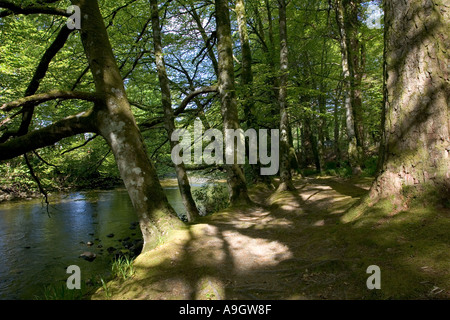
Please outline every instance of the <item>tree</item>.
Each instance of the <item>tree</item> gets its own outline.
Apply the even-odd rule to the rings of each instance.
[[[223,121],[224,136],[226,141],[228,136],[227,130],[240,130],[237,106],[232,46],[231,27],[229,14],[228,1],[224,0],[215,0],[216,16],[216,22],[218,42],[217,46],[218,54],[218,69],[219,75],[218,82],[218,86],[221,102],[221,110]],[[234,163],[227,165],[228,184],[231,204],[236,204],[241,202],[246,203],[251,203],[250,199],[248,195],[246,181],[243,170],[237,162],[237,148],[233,141],[234,155]]]
[[[381,154],[381,170],[371,189],[370,196],[372,201],[387,197],[393,197],[397,199],[404,199],[404,195],[428,192],[424,195],[437,195],[447,202],[450,191],[450,109],[449,97],[450,93],[448,69],[449,61],[449,28],[450,14],[448,10],[448,1],[421,1],[415,0],[409,1],[385,0],[385,61],[383,135]]]
[[[350,165],[355,175],[361,173],[361,164],[360,143],[357,135],[355,113],[355,101],[360,101],[359,99],[355,99],[356,95],[355,88],[355,61],[357,58],[355,49],[353,48],[358,45],[356,39],[352,39],[356,36],[354,28],[349,22],[349,18],[347,13],[345,4],[348,6],[351,5],[344,0],[336,0],[335,3],[336,18],[340,37],[339,41],[341,50],[342,60],[342,70],[344,81],[343,89],[344,91],[344,104],[346,115],[346,128],[349,145],[348,152]],[[353,7],[356,4],[351,4]]]
[[[164,111],[164,120],[167,133],[170,140],[171,147],[174,148],[176,144],[171,138],[175,130],[174,116],[174,112],[172,108],[172,101],[169,80],[166,72],[166,68],[164,60],[161,36],[161,30],[159,17],[158,4],[157,0],[150,0],[153,37],[153,41],[155,53],[155,60],[161,89],[162,103]],[[188,177],[184,163],[175,164],[178,184],[181,195],[186,212],[187,218],[190,223],[199,217],[199,212],[191,193],[191,190]]]
[[[279,26],[280,47],[280,73],[278,101],[280,112],[280,184],[277,190],[280,191],[293,191],[295,188],[292,182],[290,159],[290,150],[291,148],[289,140],[290,129],[286,98],[287,100],[288,64],[288,55],[287,32],[286,5],[285,0],[278,0],[279,8],[279,21],[280,27]]]
[[[136,123],[129,104],[122,79],[111,46],[105,25],[99,9],[97,1],[75,0],[71,3],[80,7],[82,13],[81,30],[81,39],[95,85],[96,93],[84,93],[56,91],[45,94],[33,95],[12,103],[4,105],[3,109],[10,107],[27,109],[44,101],[55,99],[80,99],[94,102],[94,107],[86,112],[65,118],[48,126],[8,140],[0,145],[0,160],[10,159],[36,149],[51,145],[65,138],[88,132],[100,134],[107,142],[114,154],[121,177],[124,182],[139,219],[144,241],[144,251],[153,248],[158,242],[158,237],[165,233],[171,227],[179,226],[180,222],[168,201],[161,186],[154,167],[147,154],[140,132]]]
[[[250,43],[249,35],[247,27],[246,8],[243,0],[237,0],[236,3],[235,9],[241,47],[241,53],[242,67],[240,77],[240,82],[243,92],[241,97],[245,119],[246,128],[258,130],[259,127],[254,114],[255,108],[253,88],[253,79],[254,79],[252,67],[252,62],[253,62]],[[265,183],[269,186],[271,184],[270,177],[260,175],[261,167],[259,163],[251,165],[252,175],[253,181]],[[246,150],[250,149],[246,140]]]

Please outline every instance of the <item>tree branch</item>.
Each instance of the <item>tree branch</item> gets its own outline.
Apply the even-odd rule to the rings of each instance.
[[[64,25],[59,32],[52,44],[47,49],[41,59],[25,92],[25,97],[33,95],[37,92],[41,81],[45,76],[48,70],[50,63],[57,53],[62,49],[73,30],[68,29],[66,25]],[[13,132],[7,131],[0,138],[0,143],[7,141],[10,137],[23,135],[27,133],[33,117],[34,111],[34,107],[30,107],[25,110],[22,110],[14,115],[22,114],[22,121],[17,131]]]
[[[0,145],[0,160],[4,160],[11,159],[37,149],[52,145],[61,140],[68,137],[79,134],[91,132],[92,133],[97,133],[95,122],[95,113],[87,112],[62,119],[47,127],[33,131],[27,134],[10,140]]]
[[[29,170],[30,174],[37,185],[41,194],[44,196],[45,201],[47,210],[47,213],[50,217],[49,211],[49,207],[48,194],[42,185],[40,181],[40,180],[35,173],[33,168],[30,162],[29,161],[27,154],[25,154],[23,155],[27,166]]]
[[[7,1],[0,0],[0,8],[8,9],[1,12],[0,17],[4,17],[13,14],[22,14],[26,15],[31,14],[48,14],[68,17],[72,14],[68,14],[65,10],[61,9],[38,4],[26,6],[23,7],[14,3]]]
[[[74,151],[85,146],[90,142],[97,138],[99,135],[97,134],[91,137],[82,144],[78,146],[72,148],[61,153],[61,155],[63,155],[70,152]]]
[[[210,86],[201,88],[192,92],[187,95],[179,106],[174,112],[175,117],[176,116],[182,113],[190,102],[197,96],[202,94],[214,92],[218,92],[218,88],[215,84],[214,86]]]
[[[56,90],[46,93],[38,94],[25,97],[12,102],[4,103],[0,108],[1,111],[10,111],[16,108],[34,106],[41,103],[52,100],[61,99],[65,100],[76,99],[97,102],[103,97],[97,93],[92,93],[69,91],[64,91]]]
[[[207,93],[215,92],[219,91],[217,86],[207,86],[209,87],[204,87],[194,91],[188,94],[184,99],[177,109],[174,110],[174,116],[177,116],[184,112],[187,106],[193,99],[199,95]],[[161,118],[157,118],[141,124],[140,125],[141,128],[150,128],[154,126],[163,122],[164,120],[162,116]]]

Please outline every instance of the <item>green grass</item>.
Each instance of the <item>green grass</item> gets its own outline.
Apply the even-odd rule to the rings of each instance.
[[[109,299],[111,297],[111,293],[110,289],[108,285],[108,281],[106,281],[102,278],[100,279],[102,286],[102,287],[105,293],[105,297]]]
[[[135,274],[135,270],[133,264],[134,259],[130,258],[126,256],[122,256],[118,258],[113,260],[112,266],[112,270],[113,276],[126,280],[131,277]]]
[[[67,288],[67,286],[64,282],[64,284],[52,284],[44,287],[43,291],[42,296],[36,296],[36,300],[83,300],[87,291],[86,285],[82,284],[81,289],[77,290],[77,289],[72,290]]]

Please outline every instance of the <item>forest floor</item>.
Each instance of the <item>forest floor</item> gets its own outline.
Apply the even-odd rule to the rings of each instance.
[[[295,179],[296,192],[275,194],[262,186],[251,189],[251,197],[256,205],[252,207],[236,207],[202,218],[199,222],[172,232],[166,241],[155,249],[138,256],[134,263],[135,275],[126,280],[115,279],[107,284],[107,291],[100,289],[90,298],[95,299],[239,299],[420,299],[450,299],[450,210],[418,206],[407,211],[394,213],[389,200],[367,209],[358,216],[349,213],[348,209],[362,196],[366,194],[371,184],[371,179],[343,179],[331,177]],[[366,272],[370,265],[379,265],[381,272],[381,290],[368,290],[366,282],[371,275]]]

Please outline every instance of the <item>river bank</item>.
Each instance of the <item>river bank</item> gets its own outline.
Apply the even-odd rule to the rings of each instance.
[[[55,193],[66,193],[82,191],[99,190],[109,190],[123,186],[122,180],[115,178],[100,178],[93,180],[89,183],[60,185],[57,186],[45,187],[45,191],[48,196]],[[42,197],[44,196],[37,187],[18,183],[10,183],[6,184],[0,185],[0,203],[10,201],[30,200]]]
[[[49,192],[49,206],[43,205],[42,196],[37,193],[37,198],[30,198],[10,200],[0,204],[0,299],[50,299],[63,297],[84,298],[85,291],[81,296],[65,289],[66,270],[69,265],[79,265],[83,273],[82,282],[88,293],[101,286],[101,280],[107,280],[112,272],[111,265],[119,258],[131,260],[141,252],[142,238],[136,215],[125,187],[120,184],[115,188],[81,189]],[[179,215],[183,215],[184,208],[176,179],[162,179],[161,184],[171,205]],[[202,186],[209,183],[209,179],[191,179],[193,190],[200,190]]]
[[[75,184],[65,186],[61,186],[57,188],[46,188],[46,192],[50,195],[54,193],[66,193],[82,191],[99,190],[111,190],[115,188],[124,187],[123,180],[116,178],[102,178],[100,179],[93,180],[88,184],[84,183],[79,185]],[[40,193],[37,187],[31,187],[19,184],[20,183],[11,183],[9,184],[0,185],[0,203],[4,202],[13,201],[30,200],[43,197],[42,193]],[[178,187],[178,182],[174,175],[169,175],[160,177],[160,182],[163,188],[170,187]],[[210,179],[198,176],[190,176],[189,180],[192,186],[200,186],[210,182]],[[215,179],[215,183],[223,183],[227,180],[221,179]]]
[[[90,299],[148,299],[155,300],[264,299],[274,300],[295,299],[450,299],[450,236],[448,232],[450,225],[450,210],[443,208],[417,206],[401,212],[394,212],[392,203],[385,201],[356,215],[347,210],[368,192],[372,179],[343,179],[322,177],[316,178],[295,179],[296,192],[276,194],[262,186],[251,189],[251,196],[255,206],[229,208],[173,232],[165,242],[155,249],[138,256],[134,263],[135,275],[125,280],[117,278],[107,283],[94,294]],[[381,268],[381,290],[370,290],[367,286],[367,268],[375,264]]]

